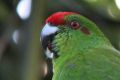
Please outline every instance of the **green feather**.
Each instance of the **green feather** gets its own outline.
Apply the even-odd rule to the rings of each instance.
[[[96,48],[91,50],[90,50],[85,53],[80,53],[80,52],[76,55],[73,54],[63,58],[61,57],[57,59],[54,63],[54,67],[55,67],[54,73],[53,80],[120,80],[120,56],[119,52],[116,51],[116,50],[108,48],[109,49],[105,48]]]
[[[53,79],[51,80],[120,80],[120,52],[119,52],[115,49],[113,47],[109,41],[99,29],[93,22],[82,16],[77,14],[73,14],[65,17],[66,22],[77,21],[81,26],[81,28],[76,30],[71,28],[70,27],[70,26],[66,24],[64,25],[59,25],[60,30],[59,31],[57,35],[56,35],[52,44],[56,47],[53,49],[58,51],[59,57],[54,59],[53,60],[54,72]],[[88,35],[84,34],[80,29],[84,27],[86,27],[90,32],[90,34]]]

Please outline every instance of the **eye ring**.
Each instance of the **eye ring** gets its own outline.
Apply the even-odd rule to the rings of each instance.
[[[76,29],[80,28],[80,26],[79,22],[75,21],[74,21],[70,22],[70,24],[71,28]]]

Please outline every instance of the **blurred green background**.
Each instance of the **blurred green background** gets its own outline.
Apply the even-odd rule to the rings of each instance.
[[[47,60],[44,54],[44,52],[41,46],[40,39],[40,32],[44,24],[45,19],[51,14],[58,11],[69,11],[76,12],[80,14],[85,16],[95,22],[103,32],[105,35],[111,42],[116,49],[120,50],[120,0],[0,0],[0,80],[51,80],[51,75],[52,75],[51,71],[49,74],[49,71],[47,67]]]

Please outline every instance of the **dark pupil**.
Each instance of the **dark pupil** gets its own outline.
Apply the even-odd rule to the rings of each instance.
[[[71,24],[72,28],[76,29],[80,27],[78,22],[74,21],[75,22],[71,22]]]

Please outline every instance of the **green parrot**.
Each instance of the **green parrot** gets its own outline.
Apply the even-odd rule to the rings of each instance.
[[[41,32],[41,36],[40,39],[42,43],[43,47],[48,58],[51,58],[53,63],[53,75],[52,80],[120,80],[120,52],[113,47],[110,42],[99,29],[93,22],[81,15],[73,12],[56,12],[46,19],[46,23]]]

